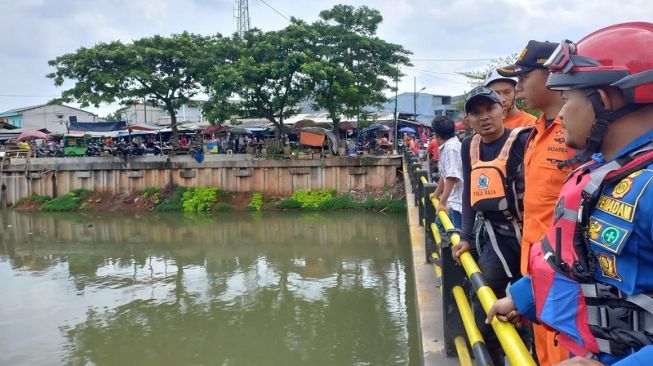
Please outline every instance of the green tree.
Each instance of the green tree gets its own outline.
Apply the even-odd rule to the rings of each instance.
[[[108,114],[105,118],[106,121],[109,122],[123,121],[123,119],[121,114],[119,111],[115,111],[115,112]]]
[[[159,106],[166,110],[170,116],[174,144],[178,144],[177,121],[177,110],[201,90],[197,82],[199,69],[195,65],[206,46],[207,37],[185,32],[167,37],[157,35],[136,40],[127,44],[117,41],[109,43],[101,43],[91,48],[80,48],[76,52],[63,55],[49,61],[49,65],[55,68],[54,72],[47,75],[58,86],[63,86],[67,78],[75,82],[73,87],[62,92],[61,101],[77,101],[83,106],[93,105],[97,107],[102,103],[122,102],[127,103],[134,99],[143,99],[147,104]]]
[[[241,56],[243,45],[239,37],[223,37],[219,34],[209,40],[203,57],[196,65],[198,72],[202,76],[200,80],[205,92],[208,96],[208,101],[204,104],[202,109],[204,115],[210,123],[219,125],[234,118],[238,114],[242,113],[242,103],[236,99],[240,88],[243,83],[243,79],[236,66]]]
[[[312,45],[316,56],[313,61],[305,66],[304,71],[312,77],[315,107],[327,110],[334,126],[334,132],[338,135],[340,116],[354,117],[364,113],[364,108],[370,106],[378,106],[387,100],[384,91],[393,90],[389,82],[401,76],[398,65],[411,65],[407,56],[411,53],[401,46],[384,41],[376,36],[377,28],[383,19],[378,11],[364,6],[356,8],[348,5],[337,5],[332,8],[321,12],[319,20],[313,24],[315,35]]]
[[[224,102],[225,93],[220,91],[226,83],[228,87],[235,86],[242,105],[242,114],[265,118],[275,125],[278,137],[285,118],[297,113],[297,105],[309,95],[309,78],[302,71],[303,66],[310,58],[309,40],[311,35],[308,25],[302,21],[293,18],[290,25],[281,30],[266,32],[256,29],[248,31],[242,40],[234,35],[231,42],[235,47],[240,49],[239,56],[235,62],[226,64],[223,69],[212,72],[207,79],[208,88],[212,97],[210,102],[212,110],[221,110],[220,104]]]

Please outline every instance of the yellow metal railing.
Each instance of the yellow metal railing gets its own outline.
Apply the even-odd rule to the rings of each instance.
[[[451,244],[455,245],[460,242],[460,238],[446,212],[442,211],[437,212],[438,202],[436,198],[424,199],[429,196],[424,193],[424,186],[430,182],[423,174],[418,179],[413,180],[415,172],[410,168],[411,181],[417,194],[421,193],[422,197],[417,197],[416,202],[420,207],[421,224],[429,229],[437,248],[432,257],[436,260],[434,266],[437,278],[441,280],[442,276],[448,276],[443,271],[442,261],[450,258],[441,258],[441,248],[442,238],[439,230],[434,220],[427,218],[425,205],[431,204],[442,226],[449,234]],[[464,329],[478,363],[491,362],[483,338],[475,321],[471,307],[463,289],[459,284],[451,289],[452,294],[463,324]],[[496,316],[491,323],[492,328],[496,334],[509,362],[513,365],[535,366],[536,364],[533,358],[512,324],[498,320]],[[487,285],[477,264],[470,253],[466,252],[460,256],[460,262],[467,276],[470,280],[486,314],[497,299],[491,288]],[[453,340],[454,346],[458,355],[461,365],[472,365],[471,357],[464,338],[457,335]]]
[[[535,366],[536,364],[530,353],[512,324],[501,321],[495,317],[491,324],[508,359],[512,365],[531,365]],[[494,293],[490,287],[484,284],[475,290],[486,314],[497,300]],[[470,280],[475,276],[481,276],[482,274],[478,266],[470,253],[466,252],[460,256],[461,264]],[[448,216],[445,212],[439,211],[438,216],[445,230],[449,231],[454,228]],[[460,241],[459,234],[455,233],[450,236],[452,245],[457,245]],[[432,199],[432,203],[437,207],[437,200]]]

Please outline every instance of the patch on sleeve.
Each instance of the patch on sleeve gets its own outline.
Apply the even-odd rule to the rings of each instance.
[[[614,253],[618,253],[622,245],[628,236],[629,232],[628,230],[621,228],[615,225],[610,224],[591,216],[588,234],[591,242],[608,250]]]
[[[598,257],[598,261],[600,266],[602,276],[613,279],[618,281],[622,281],[621,277],[618,274],[616,266],[616,259],[614,255],[602,253],[599,253]]]
[[[614,187],[614,188],[611,195],[615,198],[620,199],[624,197],[632,188],[633,181],[631,177],[627,177],[623,179]]]

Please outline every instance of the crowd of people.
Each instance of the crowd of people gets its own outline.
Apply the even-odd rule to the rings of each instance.
[[[451,249],[455,261],[466,251],[475,256],[487,282],[499,299],[486,315],[476,300],[475,314],[495,366],[504,364],[505,355],[489,325],[494,317],[517,324],[523,340],[532,348],[540,365],[642,365],[653,358],[653,193],[650,183],[653,176],[653,23],[623,23],[600,29],[575,42],[566,40],[560,43],[529,41],[514,64],[498,68],[487,75],[484,85],[473,89],[465,98],[465,114],[474,134],[460,143],[455,137],[454,122],[444,116],[433,120],[433,131],[438,147],[437,152],[429,147],[429,155],[436,160],[439,180],[435,195],[439,200],[438,210],[447,212],[460,232],[461,242]],[[515,102],[518,98],[532,114],[519,109]]]

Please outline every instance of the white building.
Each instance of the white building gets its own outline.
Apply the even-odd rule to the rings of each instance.
[[[52,133],[67,133],[67,123],[72,121],[77,122],[99,122],[104,120],[99,118],[96,114],[79,109],[64,105],[47,104],[32,106],[13,109],[0,113],[0,122],[8,123],[14,126],[28,130],[35,130],[46,129]]]
[[[138,124],[161,125],[170,125],[171,119],[167,111],[161,108],[146,104],[138,103],[118,110],[122,120],[126,121],[129,125]],[[195,123],[206,122],[201,110],[201,102],[194,102],[193,106],[183,105],[177,112],[177,123]]]

